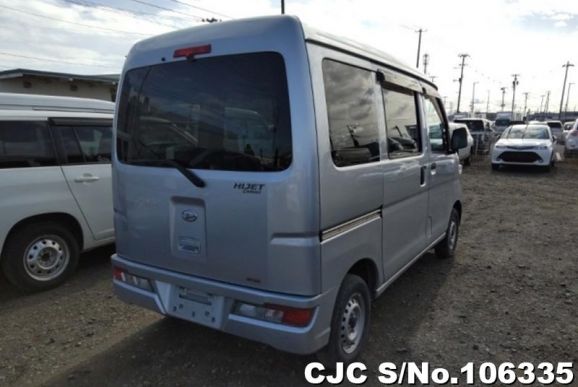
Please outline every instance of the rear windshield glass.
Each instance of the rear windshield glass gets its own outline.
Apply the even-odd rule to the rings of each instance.
[[[495,121],[495,125],[498,126],[509,126],[510,124],[510,120],[508,119],[498,119]]]
[[[547,123],[549,127],[553,129],[556,128],[560,129],[562,128],[562,124],[559,122],[549,122]]]
[[[483,121],[475,120],[466,120],[458,119],[453,121],[457,123],[462,123],[466,124],[470,131],[484,131],[484,125]]]
[[[274,53],[254,53],[181,61],[135,69],[126,73],[122,87],[118,121],[117,150],[119,161],[137,164],[153,160],[174,160],[190,168],[241,171],[277,171],[285,169],[291,164],[292,155],[290,114],[285,65],[281,55]]]

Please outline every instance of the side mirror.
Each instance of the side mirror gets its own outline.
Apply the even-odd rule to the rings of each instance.
[[[467,143],[467,132],[465,128],[456,128],[453,132],[451,138],[451,150],[452,152],[456,152],[460,149],[466,148],[468,144]]]

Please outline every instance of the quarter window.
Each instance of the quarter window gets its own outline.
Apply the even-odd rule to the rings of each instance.
[[[47,124],[43,122],[5,121],[0,123],[0,168],[10,168],[33,167],[52,166],[57,165],[53,143]]]
[[[419,154],[422,150],[420,129],[418,123],[415,93],[406,90],[389,86],[383,89],[383,96],[387,135],[388,153],[390,158],[396,158],[413,156]]]
[[[332,158],[336,166],[346,166],[379,161],[379,136],[377,114],[375,103],[375,77],[372,72],[330,60],[323,60],[323,73],[328,116]]]

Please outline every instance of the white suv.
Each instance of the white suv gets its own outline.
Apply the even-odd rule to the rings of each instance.
[[[112,114],[115,105],[110,103],[110,113],[97,113],[90,111],[50,111],[37,107],[0,109],[0,267],[10,283],[25,291],[37,291],[53,287],[63,282],[76,268],[80,252],[113,242],[114,238],[110,166]]]

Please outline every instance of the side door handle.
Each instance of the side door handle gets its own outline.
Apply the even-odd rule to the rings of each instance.
[[[426,182],[426,176],[427,166],[425,165],[420,167],[420,186],[425,186]]]
[[[75,178],[74,181],[78,183],[84,183],[95,182],[101,179],[97,176],[90,174],[86,173],[88,174],[82,174],[84,175]]]

